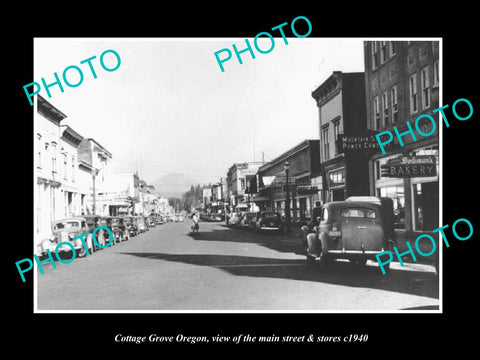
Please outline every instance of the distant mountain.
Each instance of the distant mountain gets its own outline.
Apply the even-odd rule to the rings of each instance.
[[[177,197],[181,198],[183,193],[190,190],[191,185],[195,185],[199,182],[191,177],[187,175],[174,173],[165,175],[158,179],[152,182],[151,185],[154,185],[156,190],[164,197]]]

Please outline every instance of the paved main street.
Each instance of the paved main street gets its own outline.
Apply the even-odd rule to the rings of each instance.
[[[184,222],[159,225],[147,232],[110,248],[101,250],[85,258],[78,258],[69,264],[58,263],[55,270],[50,263],[44,265],[45,274],[37,272],[38,290],[38,310],[320,310],[361,310],[438,309],[439,301],[438,279],[431,265],[411,264],[401,267],[393,262],[391,274],[383,276],[375,263],[369,261],[366,267],[360,269],[345,261],[337,261],[328,269],[308,266],[298,244],[300,239],[292,235],[259,234],[244,230],[227,228],[224,223],[200,223],[200,234],[190,234],[190,222],[187,218]]]

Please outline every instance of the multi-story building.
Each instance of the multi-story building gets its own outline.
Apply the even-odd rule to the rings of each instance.
[[[108,207],[108,215],[115,215],[126,214],[133,215],[135,212],[135,207],[139,202],[139,176],[135,173],[132,172],[128,173],[110,173],[102,185],[97,188],[98,192],[96,196],[96,207],[102,209]]]
[[[255,205],[250,198],[250,194],[244,192],[250,178],[255,176],[260,167],[266,163],[263,162],[247,162],[234,164],[228,169],[226,180],[226,189],[227,191],[225,196],[228,197],[231,210],[249,210],[255,211]]]
[[[392,127],[396,126],[400,135],[408,130],[406,123],[408,120],[415,132],[415,121],[421,114],[428,114],[434,118],[438,124],[438,114],[431,111],[439,107],[439,41],[364,41],[365,85],[368,128],[376,132],[389,131],[395,134]],[[429,137],[416,136],[416,142],[409,133],[401,137],[404,146],[400,146],[397,136],[393,136],[395,143],[383,153],[378,150],[369,161],[370,195],[391,197],[395,202],[397,227],[405,227],[407,231],[426,231],[438,228],[439,208],[439,193],[438,170],[439,143],[438,126],[433,130],[431,121],[425,118],[418,121],[418,128],[425,134],[432,133]],[[434,155],[437,163],[437,175],[398,178],[390,177],[382,177],[381,166],[400,156],[418,156],[421,155]]]
[[[78,161],[77,157],[78,153],[78,147],[83,138],[81,135],[76,132],[68,125],[61,125],[60,128],[61,133],[60,142],[60,156],[58,164],[61,175],[62,173],[61,179],[60,194],[63,198],[63,217],[69,217],[85,213],[86,207],[86,199],[89,194],[87,190],[79,188],[78,179]]]
[[[37,95],[37,111],[34,120],[36,132],[35,147],[35,156],[34,161],[36,169],[36,191],[34,192],[36,208],[35,216],[37,240],[50,236],[51,232],[51,224],[55,220],[64,216],[63,196],[60,189],[62,177],[59,166],[61,129],[60,124],[67,116],[39,95]]]
[[[108,151],[95,140],[91,138],[84,138],[80,143],[78,147],[78,156],[79,166],[82,172],[82,184],[88,183],[88,174],[91,178],[91,186],[89,186],[89,191],[91,188],[91,195],[87,199],[86,208],[88,214],[110,215],[109,208],[109,204],[100,202],[97,205],[97,195],[102,196],[102,192],[98,192],[99,189],[105,190],[105,184],[108,174],[109,164],[112,158],[112,154]]]
[[[324,202],[345,200],[348,196],[357,195],[368,195],[368,153],[371,141],[356,140],[370,138],[370,134],[367,129],[365,102],[365,84],[364,73],[359,72],[351,73],[344,73],[340,71],[334,71],[319,87],[312,92],[312,96],[315,100],[319,110],[320,150],[320,171],[322,175],[323,191],[320,199]],[[359,146],[352,149],[343,147],[340,138],[355,141]]]

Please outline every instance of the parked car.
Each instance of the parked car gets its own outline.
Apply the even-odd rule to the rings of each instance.
[[[37,252],[40,256],[46,255],[47,248],[52,254],[56,249],[58,244],[67,242],[73,245],[77,257],[83,257],[87,254],[80,238],[74,240],[76,236],[89,232],[89,228],[86,219],[83,217],[70,217],[68,218],[60,219],[53,222],[52,227],[52,234],[49,239],[45,239],[38,245]],[[93,253],[92,238],[90,234],[82,239],[85,242],[90,253]],[[70,246],[65,244],[60,246],[58,249],[59,254],[72,251]]]
[[[137,216],[136,219],[137,224],[138,232],[141,233],[148,231],[148,228],[146,224],[145,219],[143,216]]]
[[[98,215],[83,215],[83,216],[86,220],[87,226],[91,237],[96,228],[101,225],[99,224],[101,217],[102,216]],[[96,245],[92,237],[92,252],[96,251],[100,248],[96,246]],[[96,238],[97,236],[98,230],[96,233]],[[98,243],[98,238],[97,241]]]
[[[284,224],[281,217],[280,213],[276,212],[268,211],[263,211],[258,213],[257,213],[254,226],[253,227],[255,231],[273,231],[284,232]]]
[[[118,216],[110,216],[108,217],[107,218],[107,226],[111,229],[114,236],[114,243],[118,242],[122,242],[124,240],[128,240],[129,237],[127,231],[126,226],[122,217]]]
[[[395,243],[393,227],[393,204],[385,200],[382,204],[365,201],[336,201],[328,203],[322,206],[321,213],[314,231],[306,236],[306,258],[309,263],[313,263],[318,257],[322,266],[335,259],[342,258],[359,265],[365,265],[368,259],[375,260],[375,255],[387,250],[391,251]]]
[[[223,214],[216,213],[212,213],[214,214],[211,214],[211,221],[218,222],[224,221],[224,217]]]
[[[157,225],[161,225],[165,222],[164,221],[161,215],[157,214],[155,217],[155,224]]]
[[[105,246],[107,244],[111,244],[108,246],[112,246],[115,245],[115,241],[110,241],[110,233],[102,228],[101,228],[96,231],[95,236],[97,243],[101,245],[101,246]],[[99,218],[97,227],[101,226],[106,227],[107,227],[113,232],[111,226],[111,222],[107,219],[110,217],[106,216],[104,216]]]
[[[240,213],[232,213],[230,214],[229,225],[231,227],[236,227],[240,225],[241,217],[242,219],[242,214]]]
[[[135,217],[130,215],[126,215],[124,216],[123,217],[124,223],[126,227],[126,231],[128,235],[128,236],[133,237],[137,235],[138,234],[138,230]]]
[[[256,219],[257,213],[258,212],[245,212],[241,218],[239,226],[242,228],[252,228],[252,223],[253,225]]]
[[[150,215],[146,217],[147,226],[150,227],[156,227],[156,216],[153,214]]]

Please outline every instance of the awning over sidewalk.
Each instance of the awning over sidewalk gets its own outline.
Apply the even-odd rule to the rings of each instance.
[[[259,195],[256,195],[250,200],[255,203],[260,202],[267,202],[271,200],[268,197]]]

